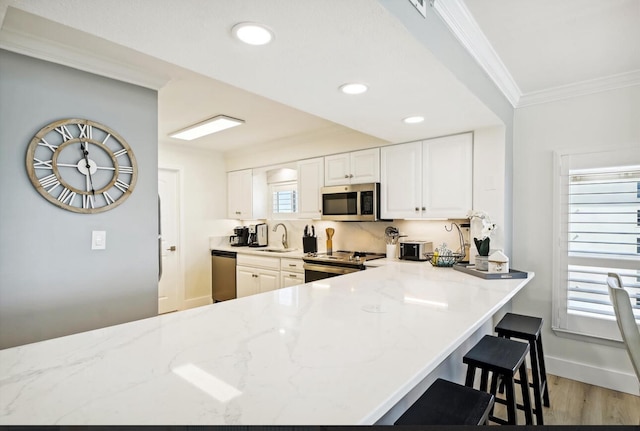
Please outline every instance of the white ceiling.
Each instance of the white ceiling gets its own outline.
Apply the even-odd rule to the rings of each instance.
[[[7,40],[35,39],[49,44],[49,53],[39,57],[68,64],[69,51],[75,53],[75,67],[84,68],[79,58],[86,59],[88,71],[103,59],[109,66],[102,66],[108,76],[118,77],[118,67],[143,80],[159,83],[159,133],[161,141],[177,142],[166,135],[205,118],[223,114],[246,120],[245,125],[184,144],[228,152],[253,145],[303,142],[312,146],[316,137],[340,136],[377,145],[386,142],[403,142],[499,124],[499,120],[381,5],[374,0],[106,0],[0,0],[0,20],[5,17],[0,34],[0,46],[7,47]],[[532,92],[577,81],[639,69],[638,24],[639,0],[464,0],[522,91]],[[261,47],[247,46],[231,37],[231,27],[242,20],[267,23],[277,35],[273,44]],[[345,96],[336,89],[349,80],[369,83],[370,91],[360,96]],[[412,115],[424,115],[428,120],[418,125],[406,126],[400,119]]]
[[[640,69],[640,0],[464,0],[465,4],[516,82],[521,91],[526,94],[583,81],[599,79]]]

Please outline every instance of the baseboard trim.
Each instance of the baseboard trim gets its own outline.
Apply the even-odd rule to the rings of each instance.
[[[192,298],[184,300],[184,309],[189,309],[212,304],[212,298],[209,296],[202,296],[200,297]]]
[[[638,396],[640,393],[640,387],[635,375],[614,370],[597,368],[590,365],[579,363],[545,355],[545,360],[546,370],[548,374],[554,375],[622,392]]]

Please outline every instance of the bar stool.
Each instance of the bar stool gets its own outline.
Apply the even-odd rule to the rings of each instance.
[[[497,325],[495,329],[498,336],[509,339],[513,338],[525,340],[529,343],[530,349],[530,360],[532,372],[532,382],[529,386],[533,387],[535,408],[534,412],[536,416],[536,425],[543,425],[543,410],[542,405],[550,407],[546,372],[541,337],[541,331],[543,323],[543,319],[536,317],[507,313]]]
[[[491,410],[494,404],[494,396],[485,392],[480,391],[442,379],[437,379],[417,401],[396,421],[394,425],[481,425],[486,424]]]
[[[527,425],[533,424],[533,418],[531,406],[525,359],[529,351],[529,344],[489,335],[485,335],[463,358],[463,363],[468,365],[465,384],[468,388],[474,386],[476,368],[481,369],[480,390],[487,392],[489,371],[492,373],[492,381],[491,394],[495,396],[496,390],[495,377],[499,376],[505,384],[506,392],[505,400],[496,397],[494,402],[504,404],[507,408],[507,420],[493,416],[491,411],[488,419],[499,424],[517,425],[517,408],[524,410]],[[517,371],[519,374],[523,405],[517,405],[515,390],[515,375]]]

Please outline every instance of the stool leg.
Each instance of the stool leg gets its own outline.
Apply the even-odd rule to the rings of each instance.
[[[502,394],[504,393],[504,382],[501,377],[500,375],[499,378],[499,393]],[[504,334],[499,334],[498,336],[499,338],[503,338],[510,339],[510,337]]]
[[[500,375],[495,372],[492,372],[490,391],[489,393],[495,396],[496,396],[498,381],[502,382]],[[493,416],[494,413],[495,401],[494,404],[491,408],[489,413],[489,417]]]
[[[466,377],[465,386],[473,388],[474,384],[475,374],[476,367],[471,365],[468,365]]]
[[[506,394],[507,420],[507,424],[512,425],[517,425],[517,410],[515,391],[515,384],[513,376],[505,375],[503,378],[503,382],[505,386]]]
[[[549,407],[550,405],[548,390],[548,385],[547,381],[546,370],[543,351],[541,339],[541,336],[539,336],[536,341],[537,351],[538,354],[539,370],[541,380],[541,384],[543,388],[543,398],[544,406]]]
[[[485,369],[482,369],[481,373],[480,390],[486,392],[487,392],[488,380],[488,375],[489,371]]]
[[[533,388],[535,408],[536,420],[536,425],[543,425],[543,412],[542,405],[541,386],[539,366],[539,360],[536,345],[537,345],[536,340],[531,340],[530,345],[530,355],[532,372]]]
[[[531,408],[531,404],[527,374],[526,364],[523,360],[523,362],[519,369],[520,386],[521,386],[523,402],[523,407],[525,415],[526,425],[533,425],[533,417]]]

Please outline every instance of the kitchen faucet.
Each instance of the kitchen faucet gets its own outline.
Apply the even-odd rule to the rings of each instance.
[[[278,226],[282,226],[284,229],[284,233],[282,237],[282,243],[284,248],[287,249],[288,247],[288,237],[287,230],[286,226],[282,223],[279,223],[275,225],[273,229],[274,233],[277,230]]]

